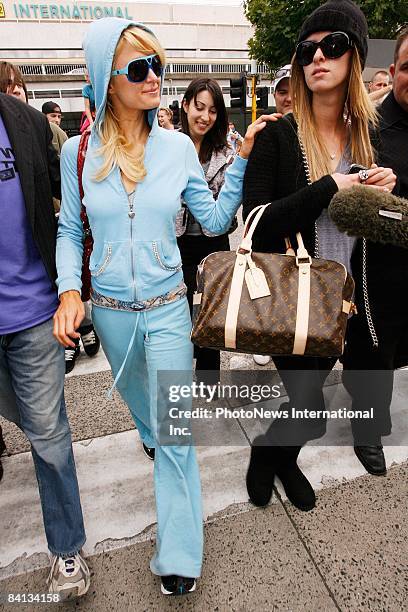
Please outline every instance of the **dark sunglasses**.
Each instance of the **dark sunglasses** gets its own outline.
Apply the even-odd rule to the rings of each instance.
[[[352,46],[349,36],[343,32],[335,32],[325,36],[320,42],[312,41],[303,41],[298,44],[296,48],[296,57],[297,61],[300,66],[306,66],[311,64],[318,48],[320,48],[327,59],[337,59],[346,53]]]
[[[126,75],[128,80],[133,83],[139,83],[144,81],[147,78],[150,68],[157,77],[161,77],[163,72],[163,67],[158,54],[151,55],[140,57],[130,61],[125,68],[114,70],[111,73],[112,76],[122,75]]]

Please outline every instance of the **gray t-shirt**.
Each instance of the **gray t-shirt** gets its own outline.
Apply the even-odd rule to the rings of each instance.
[[[329,217],[327,209],[324,209],[317,221],[317,226],[319,246],[319,257],[326,259],[333,260],[344,265],[351,275],[351,267],[350,260],[356,241],[356,237],[351,237],[346,234],[339,231],[334,223]],[[349,157],[349,149],[347,147],[335,171],[338,173],[347,174],[351,164]]]

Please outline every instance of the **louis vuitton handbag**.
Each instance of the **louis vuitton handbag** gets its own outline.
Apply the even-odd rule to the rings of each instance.
[[[297,234],[298,247],[296,253],[290,248],[286,254],[252,253],[252,236],[261,217],[268,204],[253,209],[247,220],[242,241],[237,252],[215,252],[206,257],[200,264],[197,274],[197,290],[193,299],[194,313],[191,339],[197,346],[231,351],[271,355],[301,355],[325,357],[341,356],[343,349],[348,316],[354,307],[351,301],[354,289],[354,282],[344,266],[334,261],[311,258],[303,243],[301,235]]]

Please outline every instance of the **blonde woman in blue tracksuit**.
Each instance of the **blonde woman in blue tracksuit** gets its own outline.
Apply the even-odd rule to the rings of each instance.
[[[182,198],[200,224],[213,233],[225,234],[239,206],[246,162],[256,135],[266,124],[262,117],[248,128],[241,152],[226,174],[224,187],[216,204],[208,187],[192,141],[187,136],[160,128],[154,118],[159,104],[165,60],[163,49],[151,31],[144,26],[120,19],[107,18],[96,21],[90,26],[84,42],[86,60],[98,110],[91,135],[83,173],[84,199],[94,240],[91,262],[93,314],[94,323],[115,377],[115,384],[129,407],[144,445],[156,448],[154,473],[158,527],[156,552],[151,562],[151,571],[162,577],[162,593],[179,594],[193,591],[201,571],[203,542],[200,482],[195,450],[191,445],[159,445],[157,438],[158,411],[167,405],[157,389],[157,372],[163,370],[187,373],[187,380],[191,380],[193,351],[189,338],[191,323],[175,233],[175,219]],[[81,300],[82,229],[76,164],[79,140],[78,136],[67,141],[61,155],[62,199],[57,248],[58,287],[61,303],[55,317],[55,335],[62,344],[71,347],[84,311]],[[188,407],[189,400],[184,400],[183,408]]]

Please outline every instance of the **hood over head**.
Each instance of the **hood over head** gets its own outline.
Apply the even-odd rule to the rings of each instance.
[[[84,38],[83,45],[87,67],[91,84],[94,90],[96,109],[95,125],[98,126],[103,121],[107,99],[107,92],[111,74],[114,54],[122,32],[131,26],[136,26],[155,36],[151,30],[143,24],[120,18],[109,17],[96,20],[90,25]],[[155,119],[158,109],[156,108],[148,111],[148,119],[150,127],[154,127],[157,123]],[[163,79],[162,77],[161,90],[163,89]]]

